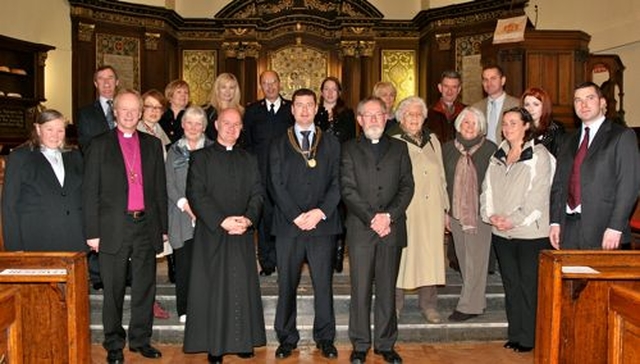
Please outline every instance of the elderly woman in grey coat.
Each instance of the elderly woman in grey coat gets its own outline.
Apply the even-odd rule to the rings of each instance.
[[[443,156],[448,195],[451,202],[451,209],[447,219],[447,229],[452,232],[455,250],[459,261],[462,280],[461,294],[456,308],[449,317],[449,321],[464,321],[482,314],[486,306],[485,292],[487,281],[487,274],[491,245],[491,226],[481,220],[479,209],[479,198],[483,181],[491,157],[498,147],[485,137],[487,124],[484,114],[478,109],[473,107],[467,107],[460,112],[454,123],[456,133],[455,138],[443,145]]]
[[[172,145],[168,152],[166,162],[166,171],[167,189],[169,204],[169,240],[174,250],[175,262],[177,312],[180,318],[180,322],[186,322],[187,300],[193,238],[193,233],[195,225],[195,216],[186,197],[186,185],[190,156],[192,152],[212,144],[213,142],[206,138],[204,134],[207,124],[206,114],[198,105],[187,108],[182,118],[182,127],[184,131],[182,138]]]

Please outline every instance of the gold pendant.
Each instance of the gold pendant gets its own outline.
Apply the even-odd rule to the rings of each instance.
[[[317,164],[316,160],[313,157],[311,160],[310,158],[307,162],[308,167],[313,168],[315,168]]]

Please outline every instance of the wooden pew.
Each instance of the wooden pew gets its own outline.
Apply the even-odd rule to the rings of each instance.
[[[607,362],[609,289],[615,284],[640,291],[640,251],[561,251],[543,251],[540,256],[538,298],[536,330],[535,363],[576,363],[583,364]],[[566,270],[576,266],[589,266],[598,273],[571,273]]]
[[[610,291],[609,296],[608,330],[609,340],[609,346],[608,351],[609,357],[608,364],[636,364],[640,359],[640,291],[631,290],[627,288],[619,286],[613,286]]]
[[[22,329],[20,296],[18,288],[0,288],[0,363],[4,363],[19,364],[23,363],[22,356]]]
[[[83,364],[91,362],[90,351],[89,308],[87,266],[85,253],[59,253],[47,252],[39,253],[17,252],[1,252],[0,257],[0,288],[11,287],[19,290],[21,299],[22,339],[22,362],[27,363],[50,363],[61,364],[72,363]]]

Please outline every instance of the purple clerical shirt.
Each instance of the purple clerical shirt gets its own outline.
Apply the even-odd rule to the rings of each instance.
[[[125,166],[128,185],[128,205],[127,209],[130,211],[141,211],[145,209],[144,200],[143,180],[140,147],[138,132],[124,134],[122,131],[118,130],[117,134]]]

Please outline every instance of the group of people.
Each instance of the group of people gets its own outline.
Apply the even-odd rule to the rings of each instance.
[[[104,299],[102,317],[108,363],[123,363],[126,340],[130,350],[153,359],[162,355],[151,343],[157,255],[172,245],[178,316],[185,325],[184,352],[207,352],[209,362],[220,364],[228,353],[250,359],[255,347],[267,344],[258,277],[278,273],[278,300],[274,325],[279,343],[276,358],[290,357],[301,339],[296,324],[296,294],[303,266],[307,262],[314,290],[313,340],[323,356],[330,359],[338,357],[332,287],[333,270],[341,271],[345,248],[349,250],[351,287],[349,335],[353,347],[351,363],[364,363],[370,347],[388,363],[403,362],[395,347],[406,291],[417,291],[420,311],[429,323],[442,322],[437,306],[437,286],[445,284],[444,231],[450,231],[463,283],[460,298],[448,321],[467,321],[485,312],[485,291],[492,249],[498,260],[505,291],[507,319],[509,323],[507,348],[528,352],[534,347],[537,292],[537,256],[542,249],[615,249],[628,240],[628,220],[640,188],[640,158],[634,132],[604,118],[606,102],[598,86],[588,82],[575,87],[574,110],[582,122],[580,129],[569,135],[552,117],[550,96],[540,88],[528,88],[519,100],[504,92],[506,77],[498,65],[485,66],[481,82],[488,97],[469,107],[458,101],[462,81],[457,71],[444,71],[437,87],[442,97],[429,109],[420,97],[407,97],[395,106],[396,90],[392,83],[380,82],[354,110],[344,104],[340,80],[329,76],[321,83],[319,100],[311,89],[296,89],[290,101],[281,96],[279,74],[268,69],[258,78],[265,98],[242,108],[239,83],[230,72],[217,76],[207,106],[191,105],[188,84],[180,79],[169,83],[164,91],[119,90],[116,70],[109,66],[100,67],[93,76],[99,99],[79,111],[77,123],[80,150],[69,147],[65,140],[66,118],[54,109],[39,114],[31,139],[9,156],[2,202],[5,247],[9,250],[92,250],[98,254]],[[128,338],[121,324],[126,284],[131,284],[131,315]],[[254,237],[257,236],[260,270],[256,269]],[[375,281],[374,330],[370,323]],[[356,137],[356,122],[362,131]]]

